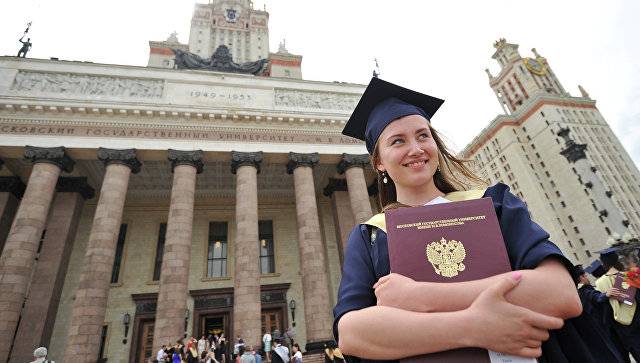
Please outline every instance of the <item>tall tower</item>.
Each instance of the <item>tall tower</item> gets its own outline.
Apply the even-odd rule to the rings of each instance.
[[[595,256],[595,252],[605,247],[607,239],[616,233],[638,236],[640,227],[640,172],[627,153],[584,88],[579,86],[580,97],[574,97],[564,90],[545,58],[532,49],[533,57],[523,59],[518,51],[518,46],[501,39],[494,44],[496,50],[493,57],[501,67],[500,73],[495,77],[487,70],[490,85],[503,108],[505,114],[497,116],[462,152],[462,156],[476,160],[477,172],[491,183],[502,182],[510,186],[512,192],[525,201],[534,220],[550,233],[552,241],[558,244],[565,254],[576,263],[589,263]]]
[[[535,57],[521,58],[517,44],[508,43],[503,38],[493,44],[496,50],[492,57],[497,61],[501,68],[500,73],[495,77],[486,69],[491,87],[496,95],[505,113],[509,114],[515,112],[524,102],[537,93],[547,93],[564,96],[568,95],[553,72],[546,59],[538,54],[535,48],[531,49]]]
[[[226,45],[231,52],[234,62],[241,63],[269,58],[269,41],[268,26],[269,14],[265,11],[253,9],[253,3],[249,0],[210,0],[208,4],[196,4],[191,23],[191,28],[189,40],[189,47],[190,51],[204,58],[210,57],[218,46]]]

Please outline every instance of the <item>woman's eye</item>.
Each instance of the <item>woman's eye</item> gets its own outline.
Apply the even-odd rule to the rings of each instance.
[[[420,134],[419,135],[419,139],[425,139],[429,138],[429,135],[426,133],[422,133]]]
[[[400,144],[404,141],[403,140],[399,138],[398,139],[394,139],[391,144],[391,145]]]

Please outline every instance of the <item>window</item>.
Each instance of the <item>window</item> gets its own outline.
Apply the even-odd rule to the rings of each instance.
[[[585,254],[588,258],[592,257],[592,254],[589,252],[591,251],[585,250]]]
[[[582,246],[585,246],[586,244],[584,241],[584,239],[580,238],[579,241]]]
[[[161,269],[164,249],[166,233],[167,223],[160,223],[159,229],[154,267],[153,276],[153,281],[159,281],[160,279]]]
[[[568,219],[570,222],[574,222],[574,220],[572,216],[570,215],[569,214]]]
[[[106,346],[106,340],[108,331],[108,327],[107,325],[103,325],[101,331],[99,347],[99,352],[98,356],[99,360],[104,357],[105,350]]]
[[[562,229],[563,234],[566,236],[568,235],[565,229]]]
[[[111,283],[118,283],[121,267],[124,249],[125,238],[126,236],[127,224],[121,224],[119,232],[114,261],[112,270]]]
[[[563,208],[566,208],[566,203],[563,201],[560,202],[560,203]]]
[[[580,233],[580,232],[577,226],[574,226],[573,228],[575,233]]]
[[[210,222],[209,227],[208,252],[207,257],[207,277],[223,277],[227,276],[227,232],[228,222]]]
[[[610,235],[611,235],[611,232],[609,228],[608,227],[604,227],[607,234]]]
[[[271,220],[267,220],[265,221],[259,221],[259,229],[260,251],[260,268],[261,274],[275,273],[274,245],[273,236],[273,224]]]

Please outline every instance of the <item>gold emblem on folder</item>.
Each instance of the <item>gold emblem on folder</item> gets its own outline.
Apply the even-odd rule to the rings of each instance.
[[[441,238],[441,240],[429,243],[426,247],[426,253],[428,261],[431,263],[436,273],[442,276],[451,278],[456,276],[466,268],[463,262],[466,257],[466,251],[462,242]]]

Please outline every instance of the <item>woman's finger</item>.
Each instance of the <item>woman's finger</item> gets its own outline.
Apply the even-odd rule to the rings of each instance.
[[[388,280],[390,275],[387,275],[382,277],[373,285],[373,289],[375,289],[382,284]]]
[[[516,351],[516,355],[524,357],[528,357],[535,358],[540,357],[542,354],[541,348],[539,347],[534,348],[530,347],[523,347],[525,348],[521,348],[517,353]]]

